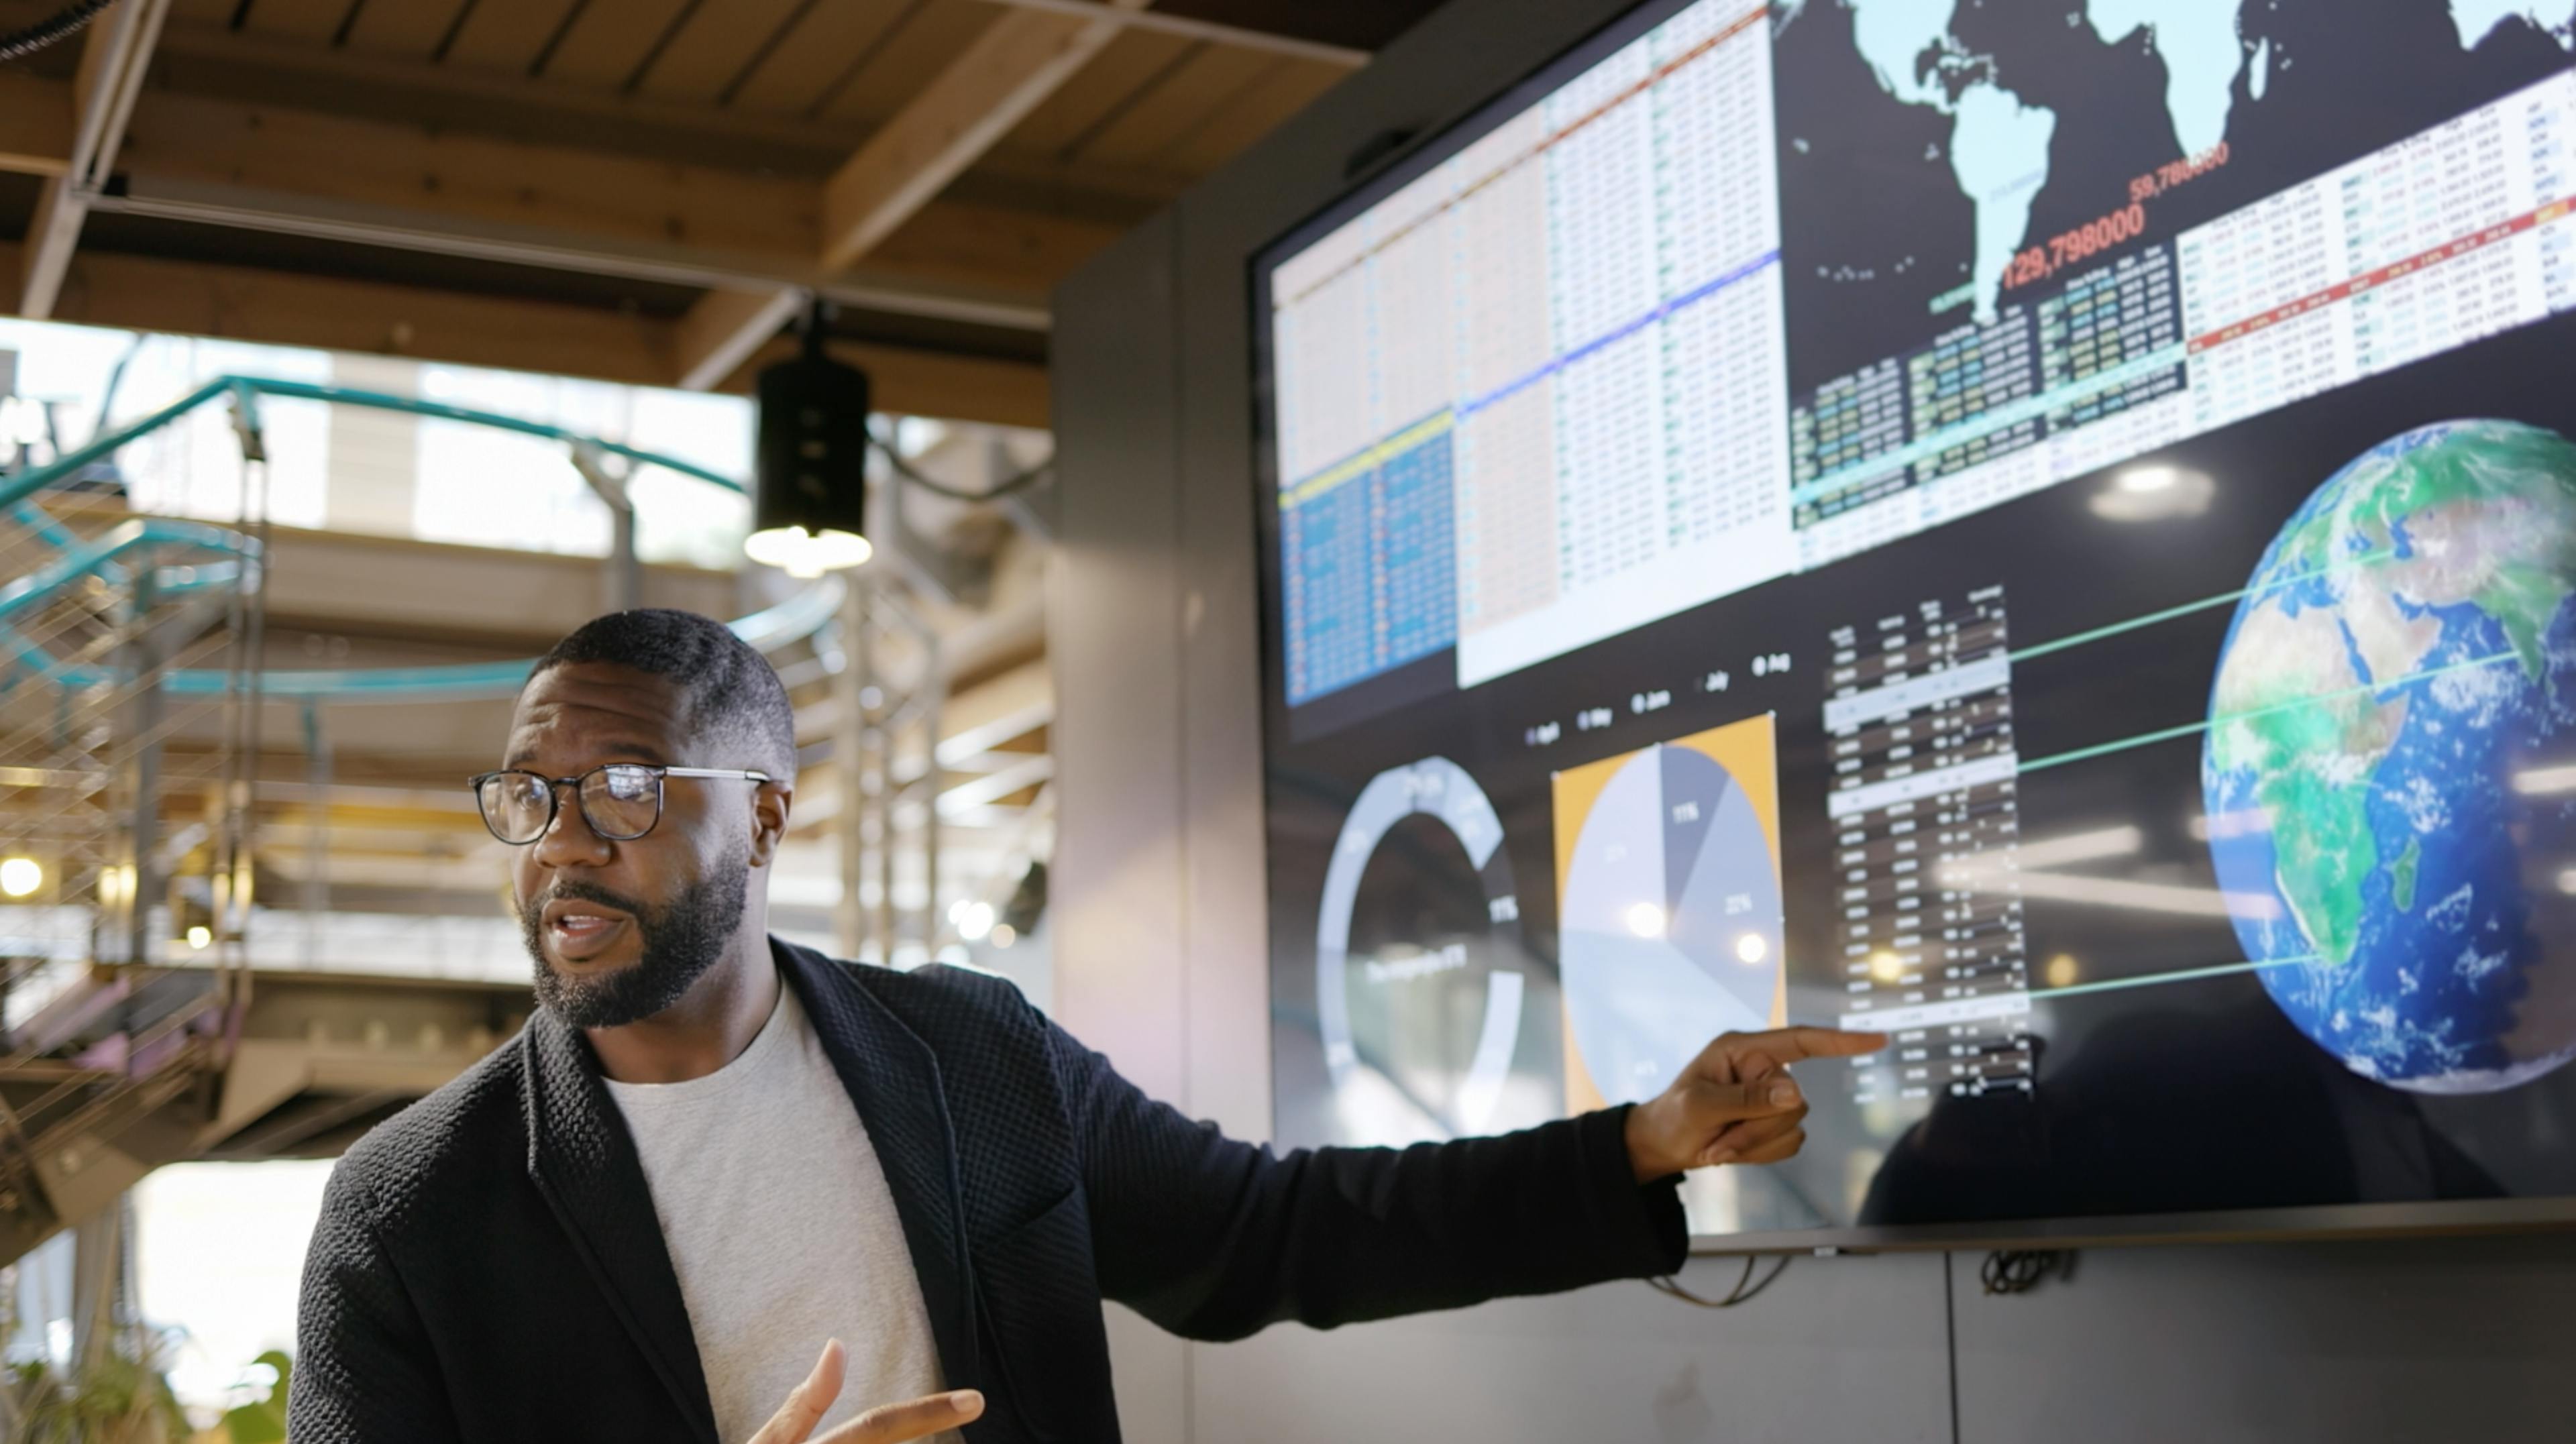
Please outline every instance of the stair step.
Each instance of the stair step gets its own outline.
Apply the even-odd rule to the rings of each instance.
[[[213,973],[195,969],[152,971],[122,968],[105,977],[93,974],[76,983],[44,1007],[9,1039],[10,1052],[22,1061],[49,1056],[96,1068],[124,1069],[121,1040],[147,1033],[166,1021],[203,1004],[213,992],[217,981]]]
[[[135,979],[121,972],[102,977],[94,970],[68,986],[29,1018],[10,1038],[12,1051],[23,1056],[51,1054],[80,1039],[83,1031],[128,997],[134,989]]]

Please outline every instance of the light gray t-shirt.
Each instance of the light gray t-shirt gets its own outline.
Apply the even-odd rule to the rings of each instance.
[[[740,1056],[712,1075],[676,1084],[606,1083],[633,1136],[688,1313],[724,1444],[748,1440],[808,1374],[828,1337],[842,1339],[848,1357],[843,1388],[816,1435],[874,1406],[938,1393],[944,1386],[927,1315],[895,1206],[863,1123],[792,989],[783,984],[770,1021]]]

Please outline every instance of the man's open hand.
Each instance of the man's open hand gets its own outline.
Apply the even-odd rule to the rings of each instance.
[[[1771,1164],[1793,1156],[1806,1140],[1802,1124],[1809,1108],[1786,1066],[1809,1057],[1862,1055],[1886,1046],[1882,1035],[1800,1027],[1757,1033],[1727,1033],[1714,1040],[1662,1094],[1630,1110],[1624,1133],[1637,1179],[1643,1182],[1700,1167],[1731,1163]]]
[[[961,1390],[876,1408],[816,1439],[811,1444],[889,1444],[920,1439],[962,1426],[981,1416],[984,1398],[974,1390]],[[812,1429],[833,1404],[842,1386],[845,1357],[842,1344],[836,1339],[828,1341],[813,1370],[748,1444],[805,1444]]]

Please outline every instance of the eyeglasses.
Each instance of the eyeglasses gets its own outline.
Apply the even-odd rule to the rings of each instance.
[[[572,785],[583,820],[595,835],[608,841],[631,841],[645,836],[657,823],[662,812],[665,777],[747,780],[763,784],[774,779],[758,771],[618,763],[599,766],[576,776],[551,779],[523,769],[488,772],[468,779],[487,827],[498,840],[511,845],[530,845],[544,836],[558,814],[557,789]]]

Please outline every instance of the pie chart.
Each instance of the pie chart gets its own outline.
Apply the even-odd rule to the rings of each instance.
[[[1568,1102],[1576,1109],[1654,1097],[1720,1032],[1772,1028],[1785,1009],[1773,719],[1765,715],[1557,774],[1554,787],[1560,874],[1560,968],[1568,1020]]]

